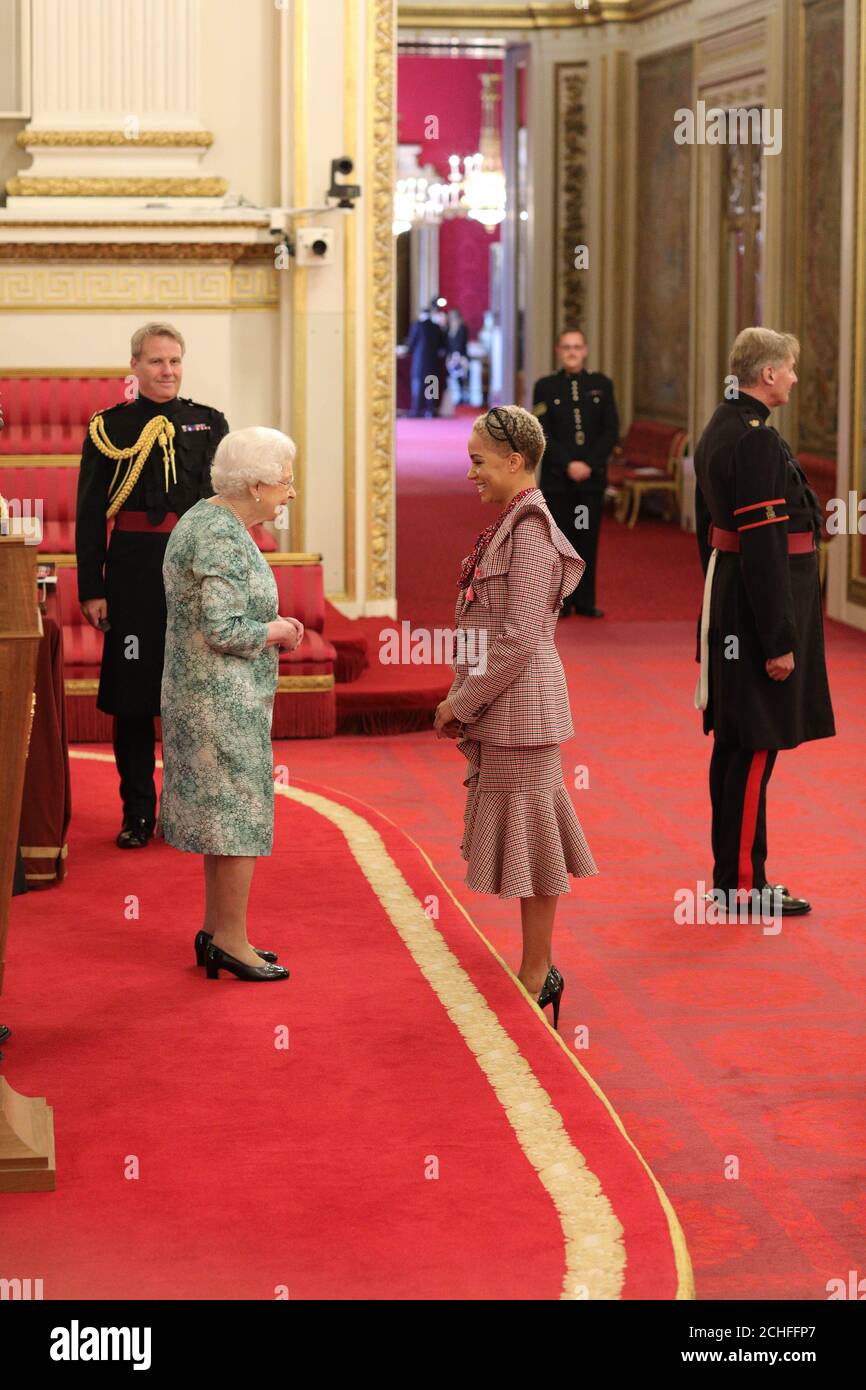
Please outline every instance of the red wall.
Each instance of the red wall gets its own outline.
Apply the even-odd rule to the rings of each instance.
[[[440,175],[448,177],[448,156],[454,152],[462,157],[477,152],[481,121],[481,73],[487,71],[502,72],[502,60],[399,55],[398,62],[398,142],[421,145],[419,164],[432,163]],[[482,324],[484,311],[489,307],[489,246],[499,240],[499,228],[489,234],[480,224],[468,219],[456,219],[444,222],[440,230],[440,293],[463,313],[471,336],[476,336]],[[438,138],[426,138],[425,123],[430,116],[438,119]]]

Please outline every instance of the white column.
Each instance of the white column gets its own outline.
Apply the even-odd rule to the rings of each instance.
[[[32,0],[33,114],[29,130],[118,130],[133,116],[143,129],[200,130],[197,56],[199,51],[200,0],[63,0]]]
[[[200,166],[212,140],[199,118],[199,64],[202,12],[199,0],[32,0],[32,121],[18,140],[32,156],[32,165],[9,182],[9,206],[17,211],[74,210],[69,199],[85,199],[95,211],[97,199],[131,199],[133,207],[148,199],[191,201],[220,197],[227,187],[219,177],[203,176]]]

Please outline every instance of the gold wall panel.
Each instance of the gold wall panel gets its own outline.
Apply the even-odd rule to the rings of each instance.
[[[689,408],[690,249],[691,148],[674,142],[674,111],[692,105],[692,53],[690,47],[649,57],[638,64],[637,121],[637,224],[634,354],[634,416],[651,418],[686,427]]]
[[[802,262],[797,275],[802,297],[800,332],[802,352],[798,391],[799,448],[805,451],[835,456],[837,445],[839,374],[838,349],[840,330],[840,275],[843,91],[837,77],[843,70],[844,0],[815,0],[805,6],[803,43],[805,52],[802,171]]]
[[[555,336],[567,328],[585,328],[587,300],[587,269],[575,268],[576,247],[588,244],[586,217],[587,163],[586,105],[588,77],[588,63],[556,63],[554,71],[555,93],[555,158],[556,180],[554,194],[554,301],[553,324]]]

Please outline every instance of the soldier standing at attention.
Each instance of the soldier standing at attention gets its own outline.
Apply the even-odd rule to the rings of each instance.
[[[785,440],[767,423],[771,410],[786,403],[797,378],[794,368],[800,345],[793,336],[753,326],[738,334],[730,355],[730,372],[737,384],[737,397],[720,403],[700,439],[695,454],[697,535],[705,581],[699,650],[701,670],[695,704],[704,711],[704,732],[715,734],[710,769],[714,890],[770,890],[784,915],[808,913],[811,904],[766,881],[766,788],[779,750],[836,734],[825,663],[817,548],[821,525],[821,506]]]
[[[92,417],[83,447],[77,496],[76,541],[79,601],[86,620],[105,633],[97,707],[115,718],[113,740],[124,817],[117,843],[120,848],[142,848],[152,835],[156,817],[154,717],[159,714],[166,618],[162,565],[169,535],[180,516],[202,498],[211,496],[210,467],[216,447],[229,428],[222,412],[179,396],[185,346],[181,333],[168,323],[150,322],[134,332],[131,343],[131,370],[139,385],[136,398]],[[114,519],[110,543],[106,542],[106,520]]]
[[[564,599],[562,615],[572,611],[584,617],[601,618],[604,613],[596,607],[596,562],[609,456],[619,437],[619,423],[612,381],[606,375],[585,370],[588,347],[581,330],[564,330],[556,345],[560,370],[535,382],[532,407],[542,426],[546,440],[539,486],[557,525],[585,562],[586,568],[579,589]]]

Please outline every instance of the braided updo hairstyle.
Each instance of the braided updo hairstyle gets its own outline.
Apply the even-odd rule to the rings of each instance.
[[[494,444],[497,452],[504,456],[512,452],[522,454],[527,471],[534,472],[542,457],[546,442],[542,428],[536,416],[522,407],[515,405],[506,405],[493,408],[476,419],[473,425],[473,431]]]

